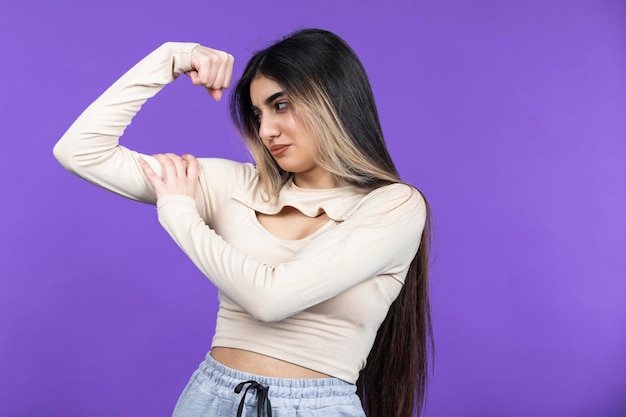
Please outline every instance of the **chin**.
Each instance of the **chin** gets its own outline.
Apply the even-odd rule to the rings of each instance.
[[[294,174],[308,171],[306,167],[304,167],[300,166],[296,164],[282,163],[278,163],[279,166],[282,170],[292,174]]]

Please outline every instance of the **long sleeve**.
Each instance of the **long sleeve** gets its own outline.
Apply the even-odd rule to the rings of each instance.
[[[373,277],[387,275],[403,283],[410,263],[418,248],[426,216],[424,200],[416,190],[403,184],[394,184],[377,189],[364,197],[356,211],[345,221],[318,236],[309,243],[291,260],[277,265],[264,264],[240,251],[225,241],[204,223],[197,211],[194,200],[186,196],[174,195],[163,197],[157,203],[160,222],[177,243],[203,273],[225,294],[257,320],[264,321],[278,321],[325,301]]]
[[[152,187],[143,174],[138,161],[139,154],[118,144],[118,140],[135,115],[146,101],[155,95],[167,84],[172,82],[181,74],[191,69],[190,58],[192,49],[198,44],[192,43],[176,43],[170,42],[162,45],[130,69],[85,110],[56,144],[53,151],[55,156],[64,167],[75,174],[99,186],[131,199],[153,204],[157,201]],[[142,156],[159,173],[160,165],[152,157]]]

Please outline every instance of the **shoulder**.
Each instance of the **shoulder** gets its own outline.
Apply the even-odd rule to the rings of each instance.
[[[368,193],[361,202],[361,206],[370,210],[384,212],[395,211],[399,210],[403,212],[425,212],[427,208],[427,204],[425,199],[421,193],[413,186],[403,183],[395,183],[380,187]]]
[[[256,167],[250,163],[243,163],[221,158],[198,158],[199,168],[199,184],[201,192],[209,201],[220,201],[239,193],[250,193],[258,189],[259,179]]]
[[[412,235],[421,233],[427,221],[429,213],[426,201],[420,192],[412,186],[401,183],[396,183],[377,188],[365,195],[351,215],[349,224],[356,228],[367,228],[377,232],[383,229],[387,229],[402,234]]]
[[[246,170],[250,169],[255,170],[255,166],[250,163],[244,163],[228,159],[220,158],[198,158],[198,162],[205,168],[212,169],[217,169],[240,170]]]
[[[217,180],[224,181],[234,185],[248,183],[254,180],[257,176],[257,171],[255,166],[250,163],[243,163],[231,160],[219,158],[198,158],[201,171],[201,175],[207,182],[212,183]]]

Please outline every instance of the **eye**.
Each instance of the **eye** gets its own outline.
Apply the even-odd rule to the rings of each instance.
[[[289,103],[290,102],[284,101],[280,101],[276,103],[275,104],[275,108],[278,112],[278,110],[282,110],[288,107]]]

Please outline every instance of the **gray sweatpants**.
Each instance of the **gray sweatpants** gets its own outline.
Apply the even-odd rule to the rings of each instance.
[[[219,363],[208,354],[206,358],[192,376],[187,386],[181,395],[173,413],[173,417],[248,417],[257,416],[260,410],[262,416],[267,416],[267,408],[271,406],[272,417],[365,417],[360,401],[356,393],[355,385],[335,378],[301,379],[271,378],[241,372],[227,367]],[[239,392],[234,392],[237,387]]]

